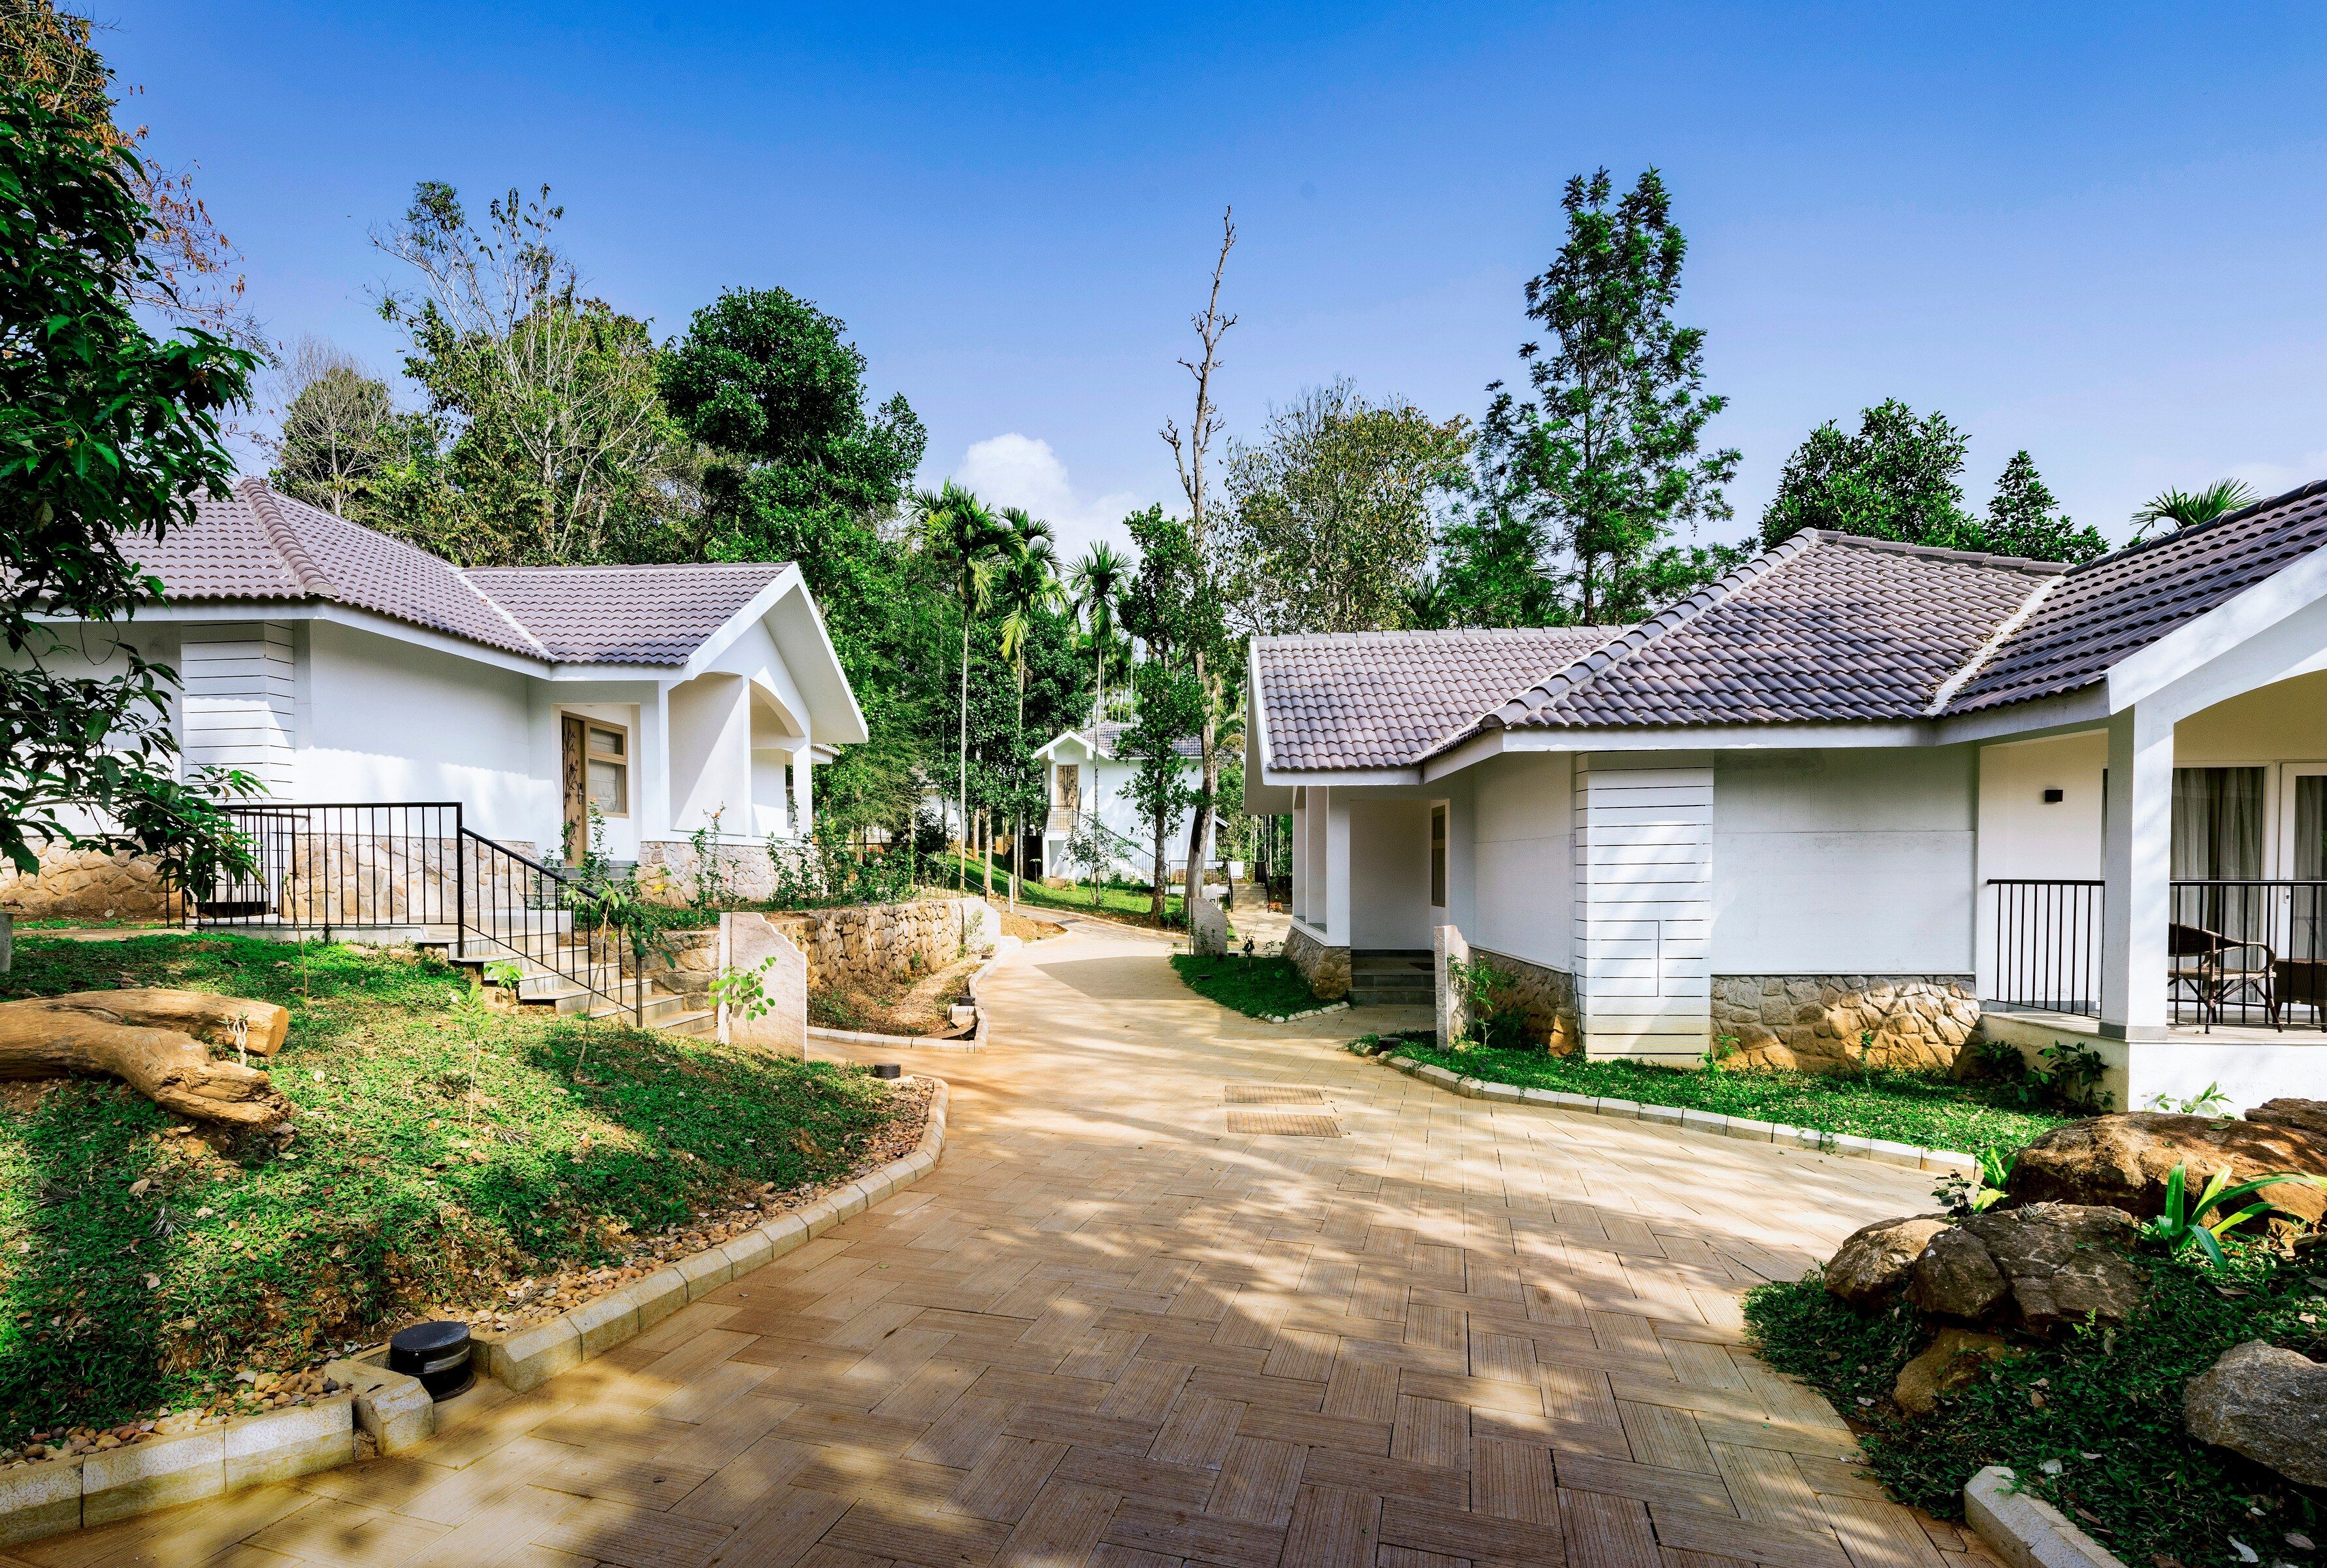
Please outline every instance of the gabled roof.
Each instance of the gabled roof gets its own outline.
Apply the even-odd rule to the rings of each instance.
[[[1517,632],[1397,632],[1255,639],[1252,679],[1266,769],[1300,772],[1413,768],[1484,732],[1894,723],[1947,718],[2096,687],[2124,660],[2327,547],[2327,481],[2322,480],[2206,524],[2077,566],[1916,546],[1816,530],[1797,536],[1635,627]]]
[[[1409,766],[1510,693],[1618,636],[1619,627],[1571,628],[1321,634],[1258,638],[1254,644],[1254,683],[1270,767],[1304,770]]]
[[[130,542],[126,551],[161,579],[170,602],[335,602],[499,650],[560,663],[679,666],[789,568],[780,564],[686,564],[664,565],[461,569],[425,550],[274,491],[261,480],[243,479],[227,499],[201,501],[194,520],[155,540]]]
[[[2041,588],[2061,576],[2063,566],[2014,558],[1907,546],[1814,529],[1797,536],[1507,701],[1481,719],[1482,728],[1885,721],[1923,718],[1948,683]]]
[[[1963,713],[2073,691],[2103,679],[2111,666],[2327,545],[2327,480],[2303,486],[2217,520],[2133,546],[2072,569],[2021,627],[2008,635],[1951,697],[1947,713]]]
[[[1062,743],[1074,741],[1090,748],[1098,759],[1110,761],[1121,759],[1120,740],[1133,726],[1116,721],[1103,721],[1094,726],[1087,724],[1081,728],[1062,732],[1035,751],[1036,755],[1048,757]],[[1173,743],[1173,754],[1182,760],[1201,761],[1201,737],[1191,735],[1179,738]]]

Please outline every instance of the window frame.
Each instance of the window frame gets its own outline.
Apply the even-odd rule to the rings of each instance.
[[[623,808],[616,812],[598,806],[599,816],[607,820],[626,820],[631,816],[631,806],[634,799],[633,737],[632,727],[583,713],[572,714],[584,723],[582,785],[585,807],[597,805],[589,774],[593,764],[600,761],[621,770]],[[622,751],[617,758],[594,751],[591,744],[593,731],[602,731],[621,738]]]
[[[1430,807],[1429,826],[1429,874],[1432,909],[1448,908],[1451,898],[1449,868],[1451,827],[1450,802],[1433,802]]]

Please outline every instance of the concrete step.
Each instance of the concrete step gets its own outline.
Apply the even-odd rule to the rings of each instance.
[[[1353,987],[1349,995],[1353,1005],[1407,1005],[1428,1006],[1435,1003],[1435,992],[1425,989],[1406,988],[1364,988]]]

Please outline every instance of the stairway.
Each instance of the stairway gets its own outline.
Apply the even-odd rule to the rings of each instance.
[[[523,1007],[552,1009],[556,1014],[631,1022],[634,1018],[631,996],[634,981],[612,964],[590,959],[584,940],[575,938],[570,929],[545,930],[489,939],[472,932],[462,940],[448,928],[439,928],[416,945],[441,949],[450,962],[479,973],[491,964],[516,962],[521,970],[515,994]],[[690,1007],[689,999],[650,978],[644,982],[640,1009],[645,1027],[691,1036],[708,1037],[716,1031],[716,1009]]]
[[[1426,949],[1352,949],[1350,1001],[1356,1005],[1434,1005],[1435,998],[1434,953]]]

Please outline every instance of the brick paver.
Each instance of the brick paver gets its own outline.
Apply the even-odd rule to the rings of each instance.
[[[946,1158],[921,1184],[530,1395],[472,1394],[453,1427],[419,1451],[14,1550],[39,1568],[154,1564],[707,1568],[1464,1568],[1547,1563],[1584,1568],[1968,1568],[1992,1561],[1955,1531],[1892,1503],[1858,1465],[1850,1432],[1821,1399],[1771,1374],[1740,1346],[1737,1293],[1765,1277],[1799,1274],[1859,1223],[1928,1206],[1928,1177],[1671,1130],[1457,1098],[1334,1050],[1352,1014],[1277,1027],[1236,1019],[1180,988],[1148,939],[1093,927],[1030,949],[995,976],[993,1047],[918,1060],[954,1087]]]

